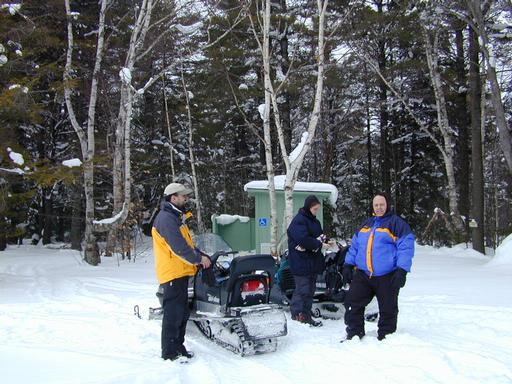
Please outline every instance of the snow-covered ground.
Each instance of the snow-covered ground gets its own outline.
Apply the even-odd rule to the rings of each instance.
[[[0,254],[0,383],[6,383],[247,383],[252,382],[281,383],[512,383],[512,264],[502,258],[501,263],[487,263],[489,259],[461,246],[450,249],[436,249],[418,246],[413,271],[400,295],[399,331],[382,342],[376,341],[376,324],[367,323],[368,338],[339,344],[345,333],[342,321],[325,320],[323,328],[312,328],[289,321],[289,335],[281,339],[277,353],[241,358],[204,339],[192,323],[188,327],[187,346],[197,354],[191,365],[177,365],[160,359],[160,322],[136,318],[133,314],[133,305],[139,304],[143,317],[147,316],[147,308],[157,304],[154,294],[156,288],[151,250],[137,256],[136,263],[121,262],[119,266],[116,258],[104,258],[100,267],[91,267],[81,262],[79,253],[68,250],[58,250],[41,247],[23,246],[9,248]]]

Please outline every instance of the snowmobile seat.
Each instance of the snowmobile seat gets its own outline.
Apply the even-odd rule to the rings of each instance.
[[[269,277],[273,278],[276,267],[275,259],[270,255],[260,254],[250,255],[238,257],[231,261],[229,279],[227,285],[227,290],[231,290],[241,274],[250,274],[256,271],[265,271]]]
[[[267,302],[271,284],[276,268],[275,259],[270,255],[261,254],[251,255],[238,257],[232,260],[230,267],[229,279],[222,284],[221,293],[221,302],[226,303],[230,306],[252,305]],[[253,284],[258,280],[262,285],[258,291],[258,294],[250,295],[244,295],[243,289],[245,284]]]

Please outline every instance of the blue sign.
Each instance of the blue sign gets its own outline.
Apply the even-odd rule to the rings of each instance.
[[[263,218],[259,218],[259,226],[262,227],[267,227],[268,223],[268,219],[264,217]]]

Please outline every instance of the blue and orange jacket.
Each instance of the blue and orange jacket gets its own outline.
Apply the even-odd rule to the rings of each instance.
[[[188,217],[180,210],[168,202],[161,203],[161,209],[154,221],[152,230],[153,248],[155,259],[155,265],[157,278],[160,284],[166,283],[172,280],[182,277],[195,275],[197,269],[196,265],[201,262],[201,256],[196,251],[188,226],[184,223]]]
[[[410,272],[414,250],[415,238],[408,224],[401,218],[391,212],[387,212],[384,216],[380,217],[375,216],[368,219],[361,228],[352,238],[352,243],[345,260],[346,264],[354,265],[359,269],[364,271],[368,276],[381,276],[389,273],[397,269],[398,267]]]

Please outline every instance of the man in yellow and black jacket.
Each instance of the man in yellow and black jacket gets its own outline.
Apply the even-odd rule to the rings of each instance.
[[[192,191],[180,183],[171,183],[164,189],[164,200],[161,205],[161,209],[154,221],[152,230],[153,246],[157,278],[163,290],[163,315],[161,340],[162,356],[163,360],[175,360],[181,357],[192,358],[193,354],[186,349],[184,342],[187,322],[189,317],[188,296],[188,285],[189,277],[195,275],[199,264],[208,269],[210,265],[209,258],[199,253],[195,247],[188,227],[185,222],[189,216],[182,211]]]

